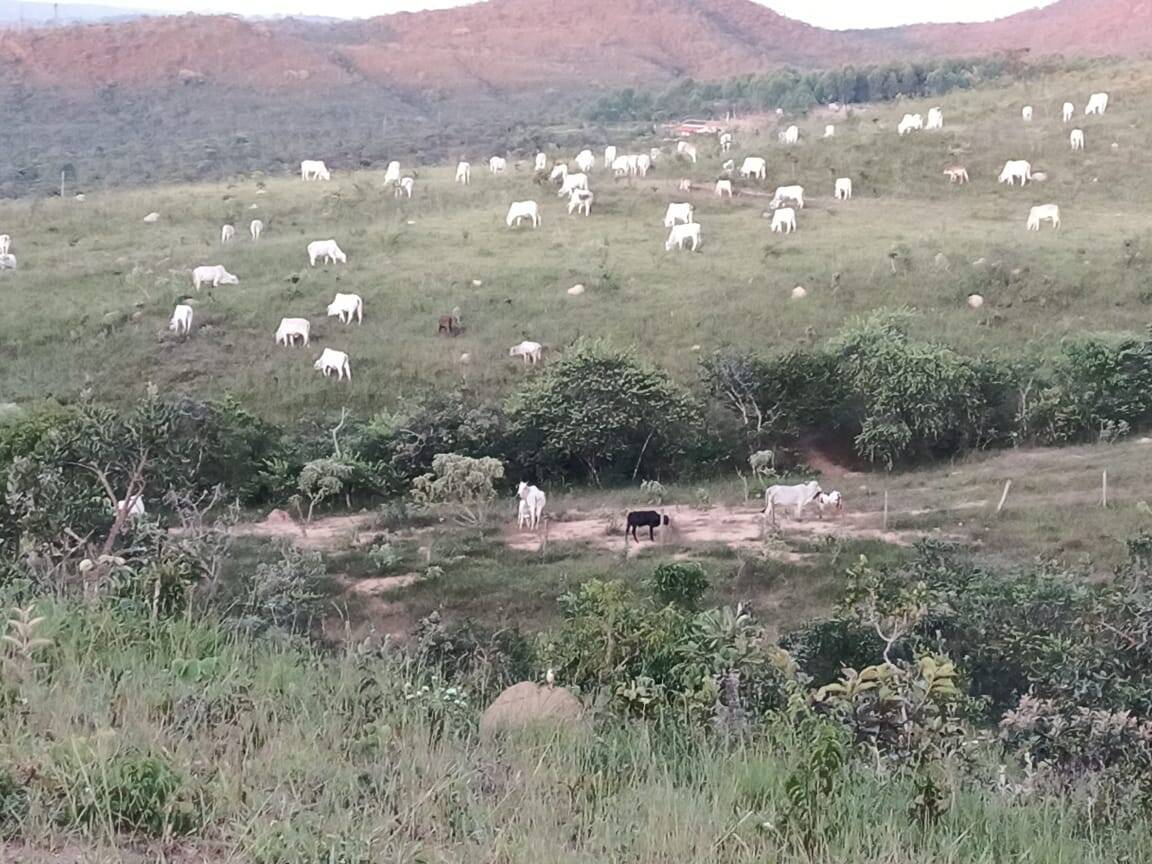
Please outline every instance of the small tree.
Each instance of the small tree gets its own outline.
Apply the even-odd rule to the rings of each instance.
[[[416,504],[427,507],[440,506],[460,524],[477,527],[485,523],[492,503],[496,498],[495,481],[504,477],[504,466],[499,460],[489,457],[477,458],[442,452],[433,458],[431,473],[415,478],[412,484],[411,494]]]

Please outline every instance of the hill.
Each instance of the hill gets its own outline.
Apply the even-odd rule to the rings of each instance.
[[[1139,0],[1062,0],[1050,6],[984,24],[923,26],[876,31],[829,31],[786,18],[751,0],[601,0],[578,6],[554,0],[493,0],[453,9],[389,15],[361,21],[326,23],[309,20],[252,21],[222,16],[181,16],[0,34],[0,67],[28,83],[83,90],[110,84],[132,87],[161,87],[176,83],[209,83],[244,88],[324,88],[359,80],[401,91],[504,92],[531,89],[662,84],[679,78],[718,79],[789,64],[812,67],[920,56],[1026,49],[1038,54],[1058,52],[1089,55],[1144,52],[1152,41],[1152,6]]]

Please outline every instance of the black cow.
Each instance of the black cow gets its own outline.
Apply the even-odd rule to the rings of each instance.
[[[627,521],[625,537],[627,543],[627,536],[630,531],[634,541],[639,542],[636,532],[638,528],[648,527],[651,541],[654,541],[654,529],[662,525],[669,526],[669,517],[656,511],[632,511],[627,514]]]

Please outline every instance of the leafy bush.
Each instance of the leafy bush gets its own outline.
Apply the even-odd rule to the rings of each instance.
[[[687,610],[697,609],[700,601],[710,587],[707,574],[702,565],[694,562],[674,562],[659,565],[648,579],[648,586],[655,596],[663,603],[675,605]]]
[[[324,559],[319,553],[302,551],[288,543],[281,547],[279,561],[258,563],[249,577],[240,580],[234,613],[252,629],[260,630],[271,627],[297,631],[319,616],[327,591]]]
[[[482,526],[486,523],[489,510],[497,495],[494,483],[504,477],[504,466],[499,460],[489,457],[475,458],[449,453],[440,453],[433,458],[431,473],[415,478],[412,484],[411,496],[417,505],[428,507],[441,506],[461,525]]]
[[[837,617],[830,619],[812,621],[786,635],[780,641],[780,646],[789,652],[800,671],[816,686],[836,681],[844,668],[860,669],[881,662],[885,643],[876,633],[875,629],[852,617]]]
[[[674,466],[701,433],[702,420],[698,409],[664,372],[643,366],[629,353],[613,350],[597,342],[580,341],[513,394],[507,408],[515,443],[525,462],[542,473],[588,477],[597,483],[607,475],[622,476],[657,473],[663,467]]]

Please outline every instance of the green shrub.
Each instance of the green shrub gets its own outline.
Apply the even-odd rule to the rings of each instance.
[[[675,605],[687,610],[696,609],[710,586],[708,576],[703,566],[695,562],[673,562],[659,565],[646,582],[652,592],[662,603]]]
[[[19,834],[21,824],[29,810],[29,791],[10,766],[0,766],[0,839],[11,839]]]

